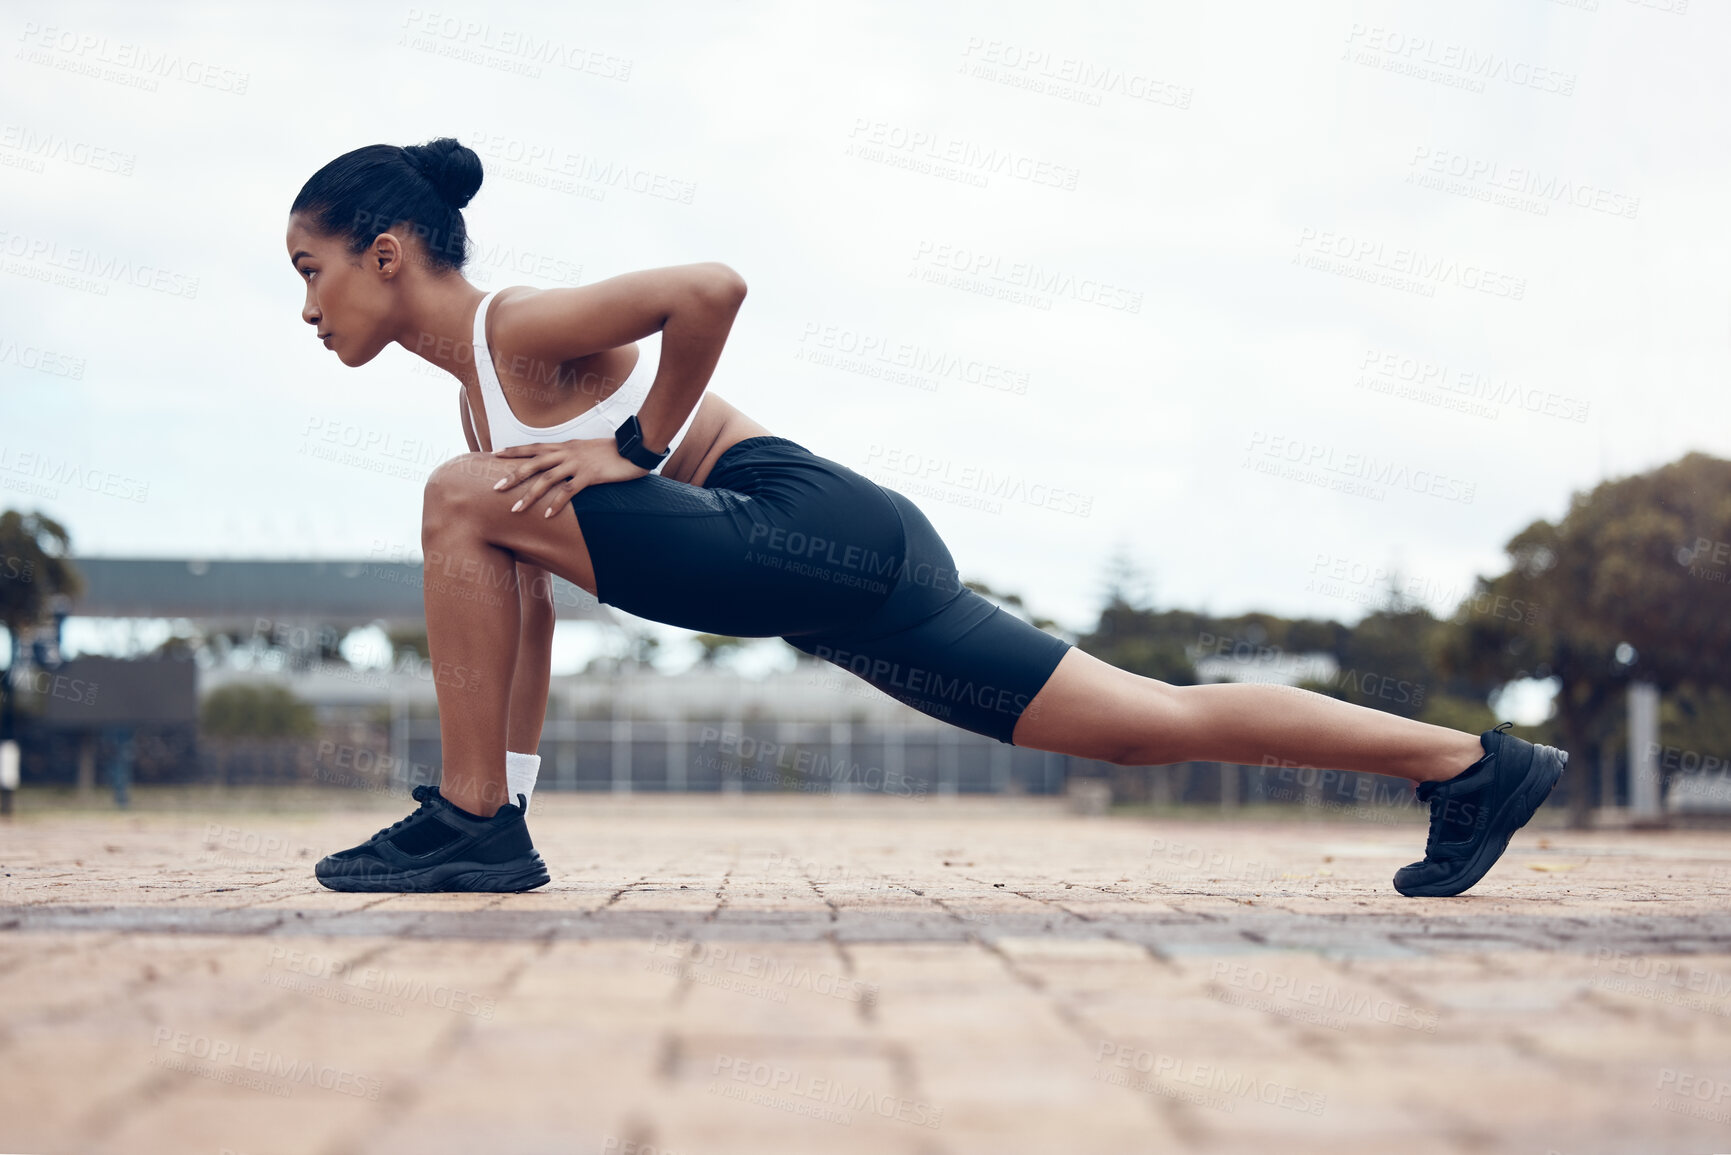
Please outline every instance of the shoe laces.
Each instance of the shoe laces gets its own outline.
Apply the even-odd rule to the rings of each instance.
[[[381,829],[367,841],[376,842],[436,807],[437,803],[443,801],[436,785],[416,785],[411,792],[411,797],[420,804],[415,811],[387,827]]]

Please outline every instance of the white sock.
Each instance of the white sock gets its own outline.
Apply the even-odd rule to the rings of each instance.
[[[538,755],[506,751],[506,768],[509,802],[522,805],[526,809],[533,792],[541,759]],[[523,796],[519,803],[519,793]]]

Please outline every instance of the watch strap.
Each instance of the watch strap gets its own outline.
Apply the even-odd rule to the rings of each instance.
[[[616,428],[615,435],[616,446],[620,455],[642,468],[653,470],[661,464],[671,452],[671,447],[658,453],[643,445],[641,425],[637,414],[633,413]]]

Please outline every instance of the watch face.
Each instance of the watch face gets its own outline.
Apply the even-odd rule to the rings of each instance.
[[[632,414],[616,429],[616,444],[621,455],[640,467],[653,470],[670,454],[671,449],[657,453],[643,445],[641,427],[637,414]]]

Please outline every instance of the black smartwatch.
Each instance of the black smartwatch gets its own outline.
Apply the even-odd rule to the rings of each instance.
[[[641,426],[637,415],[633,413],[615,429],[615,439],[619,454],[638,466],[652,471],[662,463],[671,451],[671,447],[658,453],[648,449],[643,443]]]

